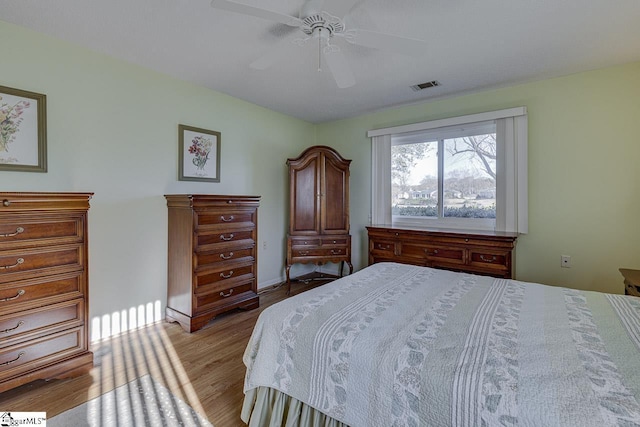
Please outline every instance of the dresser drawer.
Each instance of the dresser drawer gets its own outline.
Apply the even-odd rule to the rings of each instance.
[[[308,238],[290,238],[291,240],[291,244],[292,248],[302,248],[319,247],[321,244],[321,240],[317,238],[310,237]]]
[[[509,268],[510,252],[491,251],[489,250],[470,250],[469,255],[469,264],[474,266],[479,267],[503,271],[507,271]]]
[[[254,295],[256,294],[252,290],[253,284],[253,280],[246,283],[242,283],[232,287],[220,289],[216,289],[215,291],[209,293],[196,296],[196,310],[201,311],[210,309],[212,306],[244,296],[249,292]]]
[[[217,210],[213,211],[204,211],[196,213],[195,227],[197,229],[202,226],[223,224],[226,226],[233,227],[233,224],[248,223],[255,225],[256,221],[255,216],[255,211],[239,210]]]
[[[211,250],[216,250],[214,245],[224,245],[229,246],[226,244],[245,241],[244,243],[255,243],[255,229],[243,230],[235,230],[231,229],[228,231],[211,234],[199,234],[197,237],[197,243],[198,249],[202,251],[206,249]]]
[[[34,369],[61,361],[66,358],[79,353],[86,351],[83,344],[85,341],[84,332],[82,327],[78,327],[72,329],[49,335],[22,343],[13,345],[0,350],[0,381],[22,374]]]
[[[73,327],[82,325],[84,321],[84,302],[81,298],[73,300],[42,307],[40,307],[8,315],[0,316],[0,348],[6,347],[15,342],[39,335],[48,334]]]
[[[73,273],[38,278],[0,284],[0,315],[21,310],[27,307],[33,307],[50,303],[55,302],[63,301],[83,296],[86,293],[83,272],[75,272]]]
[[[370,251],[378,256],[394,256],[395,252],[395,242],[391,241],[382,240],[376,239],[372,239],[370,242]]]
[[[71,217],[67,215],[63,217],[57,216],[40,216],[36,218],[29,216],[20,216],[0,217],[0,250],[10,249],[20,247],[28,247],[59,244],[79,243],[83,241],[83,216]]]
[[[343,256],[347,255],[348,251],[346,246],[342,247],[336,247],[329,248],[320,248],[298,249],[297,248],[292,250],[292,258],[303,257],[322,257]]]
[[[236,261],[245,258],[249,258],[253,259],[255,256],[255,249],[253,245],[249,247],[241,247],[238,249],[233,248],[203,253],[194,253],[195,264],[194,266],[196,270],[215,268],[216,264],[227,261]]]
[[[84,261],[83,246],[79,244],[77,245],[70,245],[38,248],[20,249],[0,252],[0,283],[25,278],[79,270],[83,269]]]
[[[457,264],[464,264],[465,262],[464,256],[466,251],[462,248],[434,245],[403,243],[401,245],[401,256],[422,259],[426,259],[433,262],[443,262]]]
[[[324,246],[328,245],[332,245],[347,246],[349,241],[349,240],[346,236],[344,237],[336,237],[322,238],[320,243]]]
[[[18,282],[11,282],[0,284],[0,315],[11,313],[22,310],[81,297],[86,294],[84,276],[81,271],[68,274],[62,274],[55,276],[40,277],[36,279],[22,280]]]
[[[231,265],[222,270],[215,270],[211,272],[196,274],[196,286],[195,293],[208,292],[215,290],[221,290],[234,285],[240,280],[244,280],[253,279],[255,276],[255,266],[253,262],[243,264]]]

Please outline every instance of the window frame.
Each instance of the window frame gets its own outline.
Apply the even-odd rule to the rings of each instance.
[[[367,135],[372,140],[372,191],[371,224],[432,228],[489,230],[524,233],[528,233],[527,156],[527,137],[528,132],[526,107],[516,107],[508,109],[442,119],[369,131]],[[425,140],[423,136],[430,134],[445,134],[456,127],[462,129],[473,126],[481,122],[487,122],[495,122],[496,130],[497,157],[496,162],[497,173],[496,186],[496,219],[476,218],[460,218],[406,217],[393,220],[391,213],[391,154],[392,138],[409,140],[419,135],[418,139]],[[443,161],[444,156],[440,156],[438,162]]]
[[[474,229],[479,230],[496,230],[496,218],[461,218],[444,216],[444,202],[441,196],[444,192],[445,170],[444,141],[461,137],[497,133],[497,127],[495,119],[486,121],[470,123],[459,125],[436,128],[432,130],[411,132],[391,135],[391,147],[396,146],[420,143],[433,142],[437,144],[437,159],[438,165],[437,169],[438,191],[437,217],[402,216],[391,214],[392,225],[414,227],[419,226],[426,227]]]

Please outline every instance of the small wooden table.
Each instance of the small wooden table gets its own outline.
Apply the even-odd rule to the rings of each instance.
[[[625,291],[625,295],[640,296],[640,270],[626,269],[620,268],[619,270],[624,277]]]

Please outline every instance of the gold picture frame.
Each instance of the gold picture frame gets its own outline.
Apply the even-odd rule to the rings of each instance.
[[[221,133],[215,131],[179,124],[179,157],[178,179],[184,181],[220,182],[220,163]]]
[[[47,172],[47,144],[46,95],[8,87],[0,86],[0,171],[43,172]]]

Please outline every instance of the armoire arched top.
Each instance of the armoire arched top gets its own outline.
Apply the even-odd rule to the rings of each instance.
[[[332,148],[328,146],[320,145],[315,145],[317,146],[312,146],[304,150],[298,157],[294,158],[290,158],[287,160],[287,164],[290,165],[303,160],[307,159],[309,155],[316,155],[316,153],[323,153],[328,156],[332,157],[335,161],[340,162],[346,162],[347,167],[350,165],[351,161],[343,158],[337,151]]]

